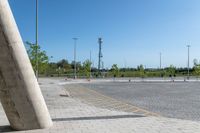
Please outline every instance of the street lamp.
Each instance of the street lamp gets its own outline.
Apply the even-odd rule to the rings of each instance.
[[[160,77],[162,77],[162,53],[160,51]]]
[[[190,65],[190,47],[192,46],[188,45],[187,44],[188,50],[188,67],[187,65],[188,69],[188,75],[187,79],[189,80],[190,74],[190,69],[189,71],[190,67],[189,69]]]
[[[74,41],[74,79],[78,78],[77,77],[76,72],[76,45],[78,38],[72,38]]]
[[[38,0],[36,0],[36,45],[35,43],[36,47],[36,72],[35,72],[37,80],[38,80],[38,76],[39,72],[38,73],[39,69],[39,67],[38,63],[39,65],[38,60]]]
[[[92,57],[92,53],[90,49],[90,78],[92,78],[92,63],[91,59]]]
[[[160,71],[162,68],[162,53],[160,51]]]
[[[102,52],[102,45],[103,41],[102,38],[98,38],[99,48],[99,54],[98,67],[98,72],[100,77],[101,71],[101,65],[102,61],[101,58],[103,57]]]

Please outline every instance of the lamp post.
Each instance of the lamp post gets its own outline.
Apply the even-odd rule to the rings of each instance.
[[[99,57],[98,64],[98,76],[102,75],[101,74],[101,66],[102,60],[101,60],[103,56],[102,53],[102,45],[103,41],[102,38],[98,38],[99,48],[99,55],[98,59]]]
[[[78,38],[72,38],[74,41],[74,79],[78,78],[77,77],[76,72],[76,45]]]
[[[190,76],[190,69],[189,71],[190,67],[189,69],[190,65],[190,47],[192,46],[188,45],[187,44],[188,50],[188,67],[187,65],[188,69],[188,75],[187,79],[189,80]]]
[[[160,77],[162,77],[162,53],[160,51]]]
[[[39,65],[38,60],[38,0],[36,0],[36,45],[35,43],[36,47],[36,72],[35,72],[37,80],[38,80],[39,68],[39,67],[38,63]]]
[[[92,78],[92,58],[91,60],[92,57],[92,53],[90,49],[90,78]]]
[[[160,71],[162,68],[162,53],[160,51]]]

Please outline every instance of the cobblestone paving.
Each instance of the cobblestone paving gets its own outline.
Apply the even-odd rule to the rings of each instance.
[[[117,100],[110,97],[108,97],[97,92],[82,86],[78,85],[66,85],[65,87],[68,92],[69,92],[71,96],[80,100],[83,102],[92,106],[97,106],[95,107],[103,108],[107,109],[120,111],[129,112],[140,114],[146,116],[160,116],[160,115],[137,107],[123,102]]]
[[[58,86],[59,80],[47,79],[40,79],[42,91],[54,123],[53,127],[49,129],[40,130],[24,131],[20,131],[23,133],[200,133],[200,122],[194,122],[186,120],[170,119],[169,118],[150,116],[151,115],[145,116],[137,113],[118,111],[115,109],[111,109],[106,107],[104,108],[100,108],[96,106],[88,104],[92,102],[85,103],[88,101],[83,102],[83,98],[78,99],[74,97],[65,97],[66,92],[65,90],[69,88],[74,89],[76,87],[68,85],[69,86],[63,86]],[[7,132],[11,131],[8,126],[8,122],[3,111],[0,106],[0,132]],[[90,95],[86,95],[89,97],[94,93],[90,93]],[[96,98],[98,96],[100,95],[95,94]],[[80,93],[83,95],[86,93]]]
[[[145,109],[159,114],[166,117],[190,120],[200,121],[200,87],[200,83],[198,82],[178,82],[172,83],[174,82],[168,83],[127,83],[112,82],[108,83],[102,83],[82,84],[82,86],[87,87],[93,90],[118,100],[123,101],[128,103]]]

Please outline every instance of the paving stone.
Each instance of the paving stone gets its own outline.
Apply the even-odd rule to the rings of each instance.
[[[39,80],[41,84],[41,88],[52,118],[54,122],[54,126],[49,129],[28,131],[22,131],[22,133],[200,133],[200,122],[195,121],[175,119],[162,117],[151,116],[151,115],[140,117],[133,117],[138,113],[126,112],[117,109],[113,110],[109,108],[102,108],[97,106],[91,105],[87,102],[83,102],[83,99],[79,99],[74,97],[61,97],[60,95],[63,91],[64,87],[59,85],[61,79],[50,79],[44,78]],[[0,118],[0,132],[2,126],[8,125],[8,122],[3,111],[0,111]],[[2,110],[1,106],[0,110]],[[70,85],[67,86],[70,87]]]

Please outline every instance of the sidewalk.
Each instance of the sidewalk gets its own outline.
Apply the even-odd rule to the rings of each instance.
[[[48,107],[52,118],[54,123],[53,127],[49,129],[29,131],[23,131],[23,133],[200,133],[200,122],[195,122],[183,120],[173,119],[161,117],[157,117],[140,113],[135,112],[125,112],[121,110],[115,110],[111,108],[105,109],[107,108],[101,108],[95,105],[87,104],[87,101],[83,102],[82,99],[78,99],[75,95],[70,97],[65,97],[66,89],[73,89],[73,87],[67,84],[66,87],[59,85],[60,81],[53,79],[40,79],[41,88]],[[1,106],[0,109],[0,132],[7,132],[11,131],[8,126],[9,125]],[[84,93],[81,93],[83,98]],[[89,98],[89,94],[87,97]],[[112,102],[109,104],[113,104]]]

